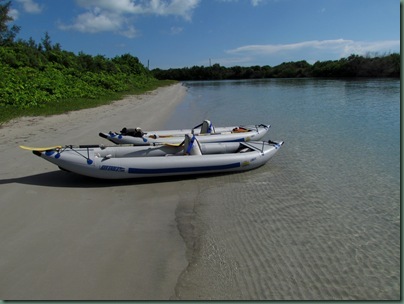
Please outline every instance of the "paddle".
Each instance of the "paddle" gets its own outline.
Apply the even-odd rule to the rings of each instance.
[[[61,146],[44,147],[31,147],[20,145],[19,147],[22,149],[32,151],[44,152],[46,151],[60,149],[63,147]]]
[[[168,146],[175,147],[179,147],[184,145],[185,141],[186,140],[182,141],[181,143],[163,143],[163,145]]]

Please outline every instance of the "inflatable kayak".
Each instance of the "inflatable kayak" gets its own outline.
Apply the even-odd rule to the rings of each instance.
[[[245,142],[253,140],[259,140],[263,138],[271,126],[263,124],[257,125],[237,126],[221,127],[214,127],[209,120],[205,120],[203,123],[191,129],[168,130],[154,131],[146,131],[144,132],[139,128],[130,129],[124,128],[119,132],[99,133],[99,136],[103,137],[116,144],[150,145],[157,143],[181,143],[184,139],[184,135],[191,133],[195,135],[199,142]]]
[[[61,169],[81,175],[104,179],[122,179],[197,174],[231,172],[244,171],[253,169],[263,165],[277,153],[283,142],[263,141],[239,142],[199,143],[195,135],[186,135],[183,145],[128,146],[123,145],[106,147],[97,145],[79,146],[59,146],[43,148],[33,148],[21,146],[21,148],[30,150],[36,155],[56,165]]]

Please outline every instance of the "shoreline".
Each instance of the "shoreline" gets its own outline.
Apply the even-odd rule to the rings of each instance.
[[[186,246],[177,227],[176,210],[181,200],[181,189],[190,184],[187,180],[140,181],[120,182],[101,181],[64,172],[25,151],[18,149],[18,145],[45,146],[60,144],[89,144],[106,143],[97,133],[103,131],[118,131],[124,127],[140,127],[144,129],[158,129],[163,127],[176,107],[185,98],[186,88],[180,83],[141,95],[129,96],[108,105],[46,117],[24,117],[13,120],[3,125],[0,130],[0,151],[3,157],[2,176],[0,180],[1,199],[0,204],[0,246],[7,249],[0,255],[0,271],[4,274],[0,280],[0,298],[6,300],[168,300],[174,296],[177,280],[188,264],[186,257]]]

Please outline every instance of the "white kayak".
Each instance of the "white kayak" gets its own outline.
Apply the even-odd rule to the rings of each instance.
[[[146,131],[144,132],[139,128],[130,129],[124,128],[119,132],[99,133],[99,136],[103,137],[116,144],[149,145],[159,143],[181,143],[184,139],[184,135],[191,133],[195,135],[199,142],[203,143],[208,142],[245,142],[253,140],[259,140],[263,138],[270,128],[270,125],[261,124],[259,125],[234,126],[222,127],[214,127],[209,120],[205,120],[203,123],[191,129],[166,130],[154,131]]]
[[[122,179],[197,174],[231,172],[244,171],[253,169],[263,165],[279,150],[283,142],[262,141],[217,143],[199,143],[195,136],[186,135],[184,145],[130,146],[112,146],[106,147],[97,145],[79,146],[59,146],[43,148],[32,148],[21,146],[21,148],[30,150],[36,155],[56,165],[61,169],[81,175],[104,179]]]

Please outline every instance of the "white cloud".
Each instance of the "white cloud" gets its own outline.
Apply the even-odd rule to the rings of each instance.
[[[32,0],[16,0],[16,2],[21,4],[22,6],[22,10],[27,13],[33,14],[37,14],[42,12],[43,9],[44,8]],[[20,15],[20,11],[14,8],[11,8],[9,12],[9,16],[13,18],[14,21],[18,19]]]
[[[41,13],[43,8],[38,4],[32,0],[16,0],[17,2],[22,4],[24,11],[28,13]]]
[[[13,18],[14,21],[18,19],[19,15],[19,14],[18,10],[14,9],[11,8],[9,11],[9,15],[12,19]]]
[[[265,44],[247,45],[224,51],[229,56],[226,58],[222,58],[219,63],[230,66],[239,62],[240,65],[248,66],[255,65],[269,65],[274,66],[284,62],[305,60],[310,63],[318,61],[337,60],[348,57],[353,54],[365,56],[379,56],[388,53],[400,52],[400,40],[368,41],[358,41],[342,39],[337,39],[333,40],[316,40],[285,44]]]
[[[393,40],[369,42],[340,39],[334,40],[320,40],[306,41],[297,43],[285,44],[248,45],[226,51],[227,53],[232,54],[268,55],[278,55],[283,53],[302,52],[302,51],[309,52],[319,52],[328,53],[342,57],[345,57],[354,54],[363,55],[370,52],[385,52],[398,50],[400,46],[400,40]]]
[[[144,6],[144,12],[146,13],[164,16],[173,15],[180,16],[187,20],[191,19],[193,11],[199,4],[200,0],[174,0],[170,1],[158,0],[152,0],[143,2]]]
[[[368,53],[375,53],[394,52],[399,51],[400,45],[400,40],[384,40],[386,41],[364,42],[356,42],[350,43],[344,46],[342,54],[344,56],[348,56],[352,54],[364,55]]]
[[[263,1],[261,0],[251,0],[251,4],[254,6],[258,6],[260,3],[261,2]]]
[[[76,0],[76,3],[87,11],[74,18],[73,24],[67,25],[60,24],[59,28],[66,30],[76,30],[82,32],[94,33],[99,32],[104,32],[108,31],[118,33],[129,38],[137,37],[139,33],[132,24],[132,17],[142,15],[170,16],[169,15],[182,17],[186,20],[191,20],[192,14],[201,0],[141,0],[137,1],[131,0]]]
[[[74,24],[70,25],[60,25],[60,28],[66,30],[70,29],[75,30],[82,32],[86,32],[93,33],[107,31],[116,31],[122,28],[122,22],[120,18],[115,14],[106,14],[101,12],[97,9],[94,10],[84,13],[76,17]]]
[[[141,7],[134,2],[130,0],[117,0],[113,1],[109,0],[76,0],[77,4],[82,7],[90,10],[94,9],[98,9],[116,13],[120,14],[131,13],[131,14],[136,13],[141,13]]]

